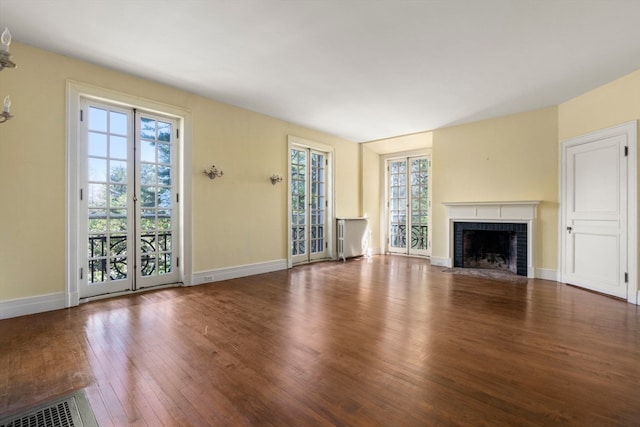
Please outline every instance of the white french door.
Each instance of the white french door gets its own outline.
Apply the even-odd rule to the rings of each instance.
[[[328,258],[329,254],[328,248],[330,239],[328,233],[328,190],[327,179],[329,175],[328,170],[328,154],[307,147],[291,146],[290,151],[290,225],[290,257],[293,264],[308,262]]]
[[[79,288],[81,298],[132,290],[158,285],[176,283],[179,279],[178,197],[177,188],[178,123],[175,119],[86,99],[81,102],[80,147],[80,158],[84,160],[80,167],[80,221],[78,233],[80,251],[81,278]]]
[[[429,256],[428,224],[429,216],[429,198],[428,193],[429,159],[425,156],[394,159],[387,160],[387,197],[388,239],[387,252],[392,253]]]

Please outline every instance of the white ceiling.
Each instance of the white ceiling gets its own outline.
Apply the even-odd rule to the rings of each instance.
[[[0,27],[9,26],[14,40],[174,86],[223,102],[360,142],[401,135],[554,105],[640,68],[640,0],[197,0],[0,0]]]

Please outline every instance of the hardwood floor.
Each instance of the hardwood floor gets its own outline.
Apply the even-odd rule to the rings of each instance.
[[[195,287],[167,289],[81,305],[75,308],[0,321],[0,413],[4,416],[79,388],[85,388],[100,426],[255,425],[428,426],[469,425],[570,425],[581,426],[640,425],[640,311],[638,306],[554,282],[533,280],[521,285],[450,275],[420,259],[384,256],[325,263]]]

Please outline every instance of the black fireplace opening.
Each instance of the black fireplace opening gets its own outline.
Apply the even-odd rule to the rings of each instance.
[[[519,223],[495,223],[473,222],[454,222],[454,267],[492,269],[500,270],[527,277],[527,224]]]

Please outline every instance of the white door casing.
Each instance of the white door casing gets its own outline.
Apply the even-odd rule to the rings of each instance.
[[[630,302],[637,303],[637,228],[635,219],[637,215],[637,126],[635,121],[568,140],[562,143],[561,185],[560,250],[561,281],[625,299]]]
[[[87,271],[82,259],[87,250],[87,244],[79,234],[79,225],[83,220],[83,215],[80,197],[83,171],[81,165],[83,161],[80,148],[81,127],[79,122],[82,98],[104,101],[126,108],[135,108],[147,111],[161,112],[163,116],[176,119],[181,130],[181,143],[176,154],[179,159],[175,172],[179,178],[179,187],[175,189],[180,193],[180,202],[178,208],[180,220],[176,225],[179,238],[175,244],[176,256],[183,260],[191,260],[192,245],[191,198],[192,140],[191,134],[192,116],[190,112],[181,108],[76,81],[67,80],[67,177],[67,192],[66,203],[67,207],[66,238],[66,307],[77,306],[80,300],[80,281],[86,277]],[[177,271],[177,281],[185,285],[191,285],[191,277],[192,267],[190,262],[181,262]],[[84,267],[84,278],[80,278]]]

